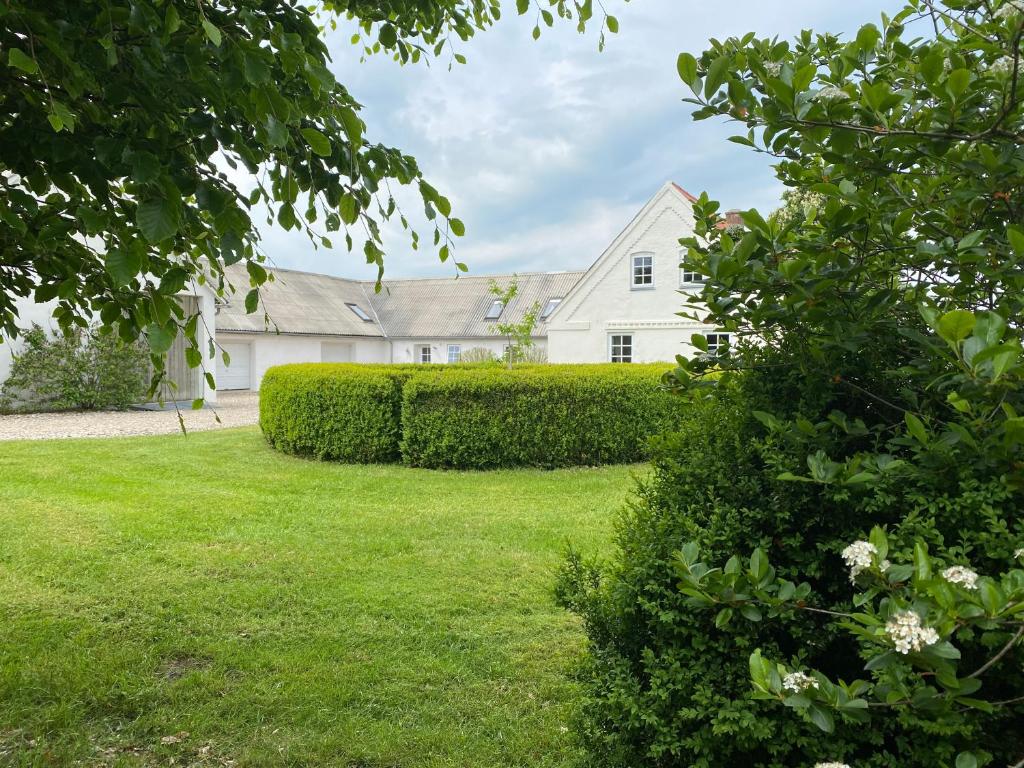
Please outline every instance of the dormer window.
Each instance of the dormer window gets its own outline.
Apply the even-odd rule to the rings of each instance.
[[[540,316],[540,320],[545,320],[552,314],[562,301],[561,297],[550,299],[545,306]]]
[[[501,315],[505,305],[499,300],[493,301],[486,314],[484,319],[489,320],[497,320]]]
[[[346,306],[358,317],[365,322],[373,322],[372,318],[358,305],[354,303],[346,303]]]
[[[631,284],[634,289],[654,288],[653,254],[646,253],[632,255],[632,265]]]

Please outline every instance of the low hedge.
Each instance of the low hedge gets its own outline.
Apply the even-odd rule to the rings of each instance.
[[[324,459],[366,463],[401,461],[419,467],[479,469],[520,466],[548,467],[633,462],[647,458],[649,437],[677,426],[684,403],[657,387],[665,365],[536,365],[507,370],[490,366],[451,365],[439,366],[333,364],[301,364],[272,367],[263,378],[260,402],[260,424],[269,443],[282,451]]]
[[[273,367],[264,374],[260,390],[260,426],[269,444],[283,452],[354,463],[382,463],[400,461],[402,383],[412,372],[412,367],[321,363],[317,364],[292,364]]]
[[[403,391],[402,422],[403,427],[402,454],[405,463],[420,467],[485,469],[516,466],[550,467],[634,462],[647,458],[649,437],[676,426],[683,405],[679,399],[657,388],[665,365],[541,365],[512,370],[491,369],[467,371],[454,375],[442,371],[418,373],[407,381]]]

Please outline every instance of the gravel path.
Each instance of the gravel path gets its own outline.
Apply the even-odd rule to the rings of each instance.
[[[180,429],[177,412],[170,410],[151,410],[77,412],[0,415],[0,440],[105,437],[178,433]],[[203,431],[221,428],[254,425],[258,423],[258,392],[223,392],[219,393],[216,409],[206,408],[194,412],[187,405],[181,411],[188,431]],[[220,419],[220,424],[215,421],[215,413]]]

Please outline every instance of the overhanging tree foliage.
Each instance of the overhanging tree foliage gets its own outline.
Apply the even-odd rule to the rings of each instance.
[[[305,231],[317,246],[331,247],[336,237],[351,249],[362,241],[366,260],[384,270],[381,222],[398,218],[416,248],[420,241],[392,194],[392,184],[417,186],[439,258],[444,262],[465,225],[452,215],[449,201],[424,179],[413,157],[368,139],[355,97],[331,74],[323,30],[343,18],[359,29],[356,38],[370,52],[387,52],[403,63],[443,54],[452,44],[492,25],[500,16],[500,0],[326,0],[316,10],[292,0],[9,0],[0,7],[0,330],[16,335],[15,297],[60,301],[55,317],[63,327],[86,326],[93,315],[130,342],[144,333],[154,353],[165,353],[180,328],[195,341],[197,317],[188,317],[171,297],[194,280],[225,292],[224,266],[245,261],[250,279],[245,302],[250,312],[258,309],[260,285],[267,280],[252,214],[266,209],[281,227]],[[575,19],[581,31],[593,15],[592,0],[516,1],[520,15],[536,9],[539,23],[552,24],[555,16]],[[243,192],[240,181],[251,174],[259,181],[251,193]],[[617,30],[617,20],[604,14],[600,32]],[[189,362],[199,365],[202,357],[194,349]]]

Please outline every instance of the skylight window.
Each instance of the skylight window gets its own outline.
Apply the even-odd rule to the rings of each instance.
[[[559,305],[562,301],[562,297],[550,299],[545,306],[540,317],[541,321],[547,319]]]
[[[490,320],[496,320],[501,316],[504,306],[500,300],[494,300],[492,303],[485,316],[485,319]]]
[[[348,303],[346,304],[355,315],[365,322],[373,322],[372,318],[358,305],[353,303]]]

